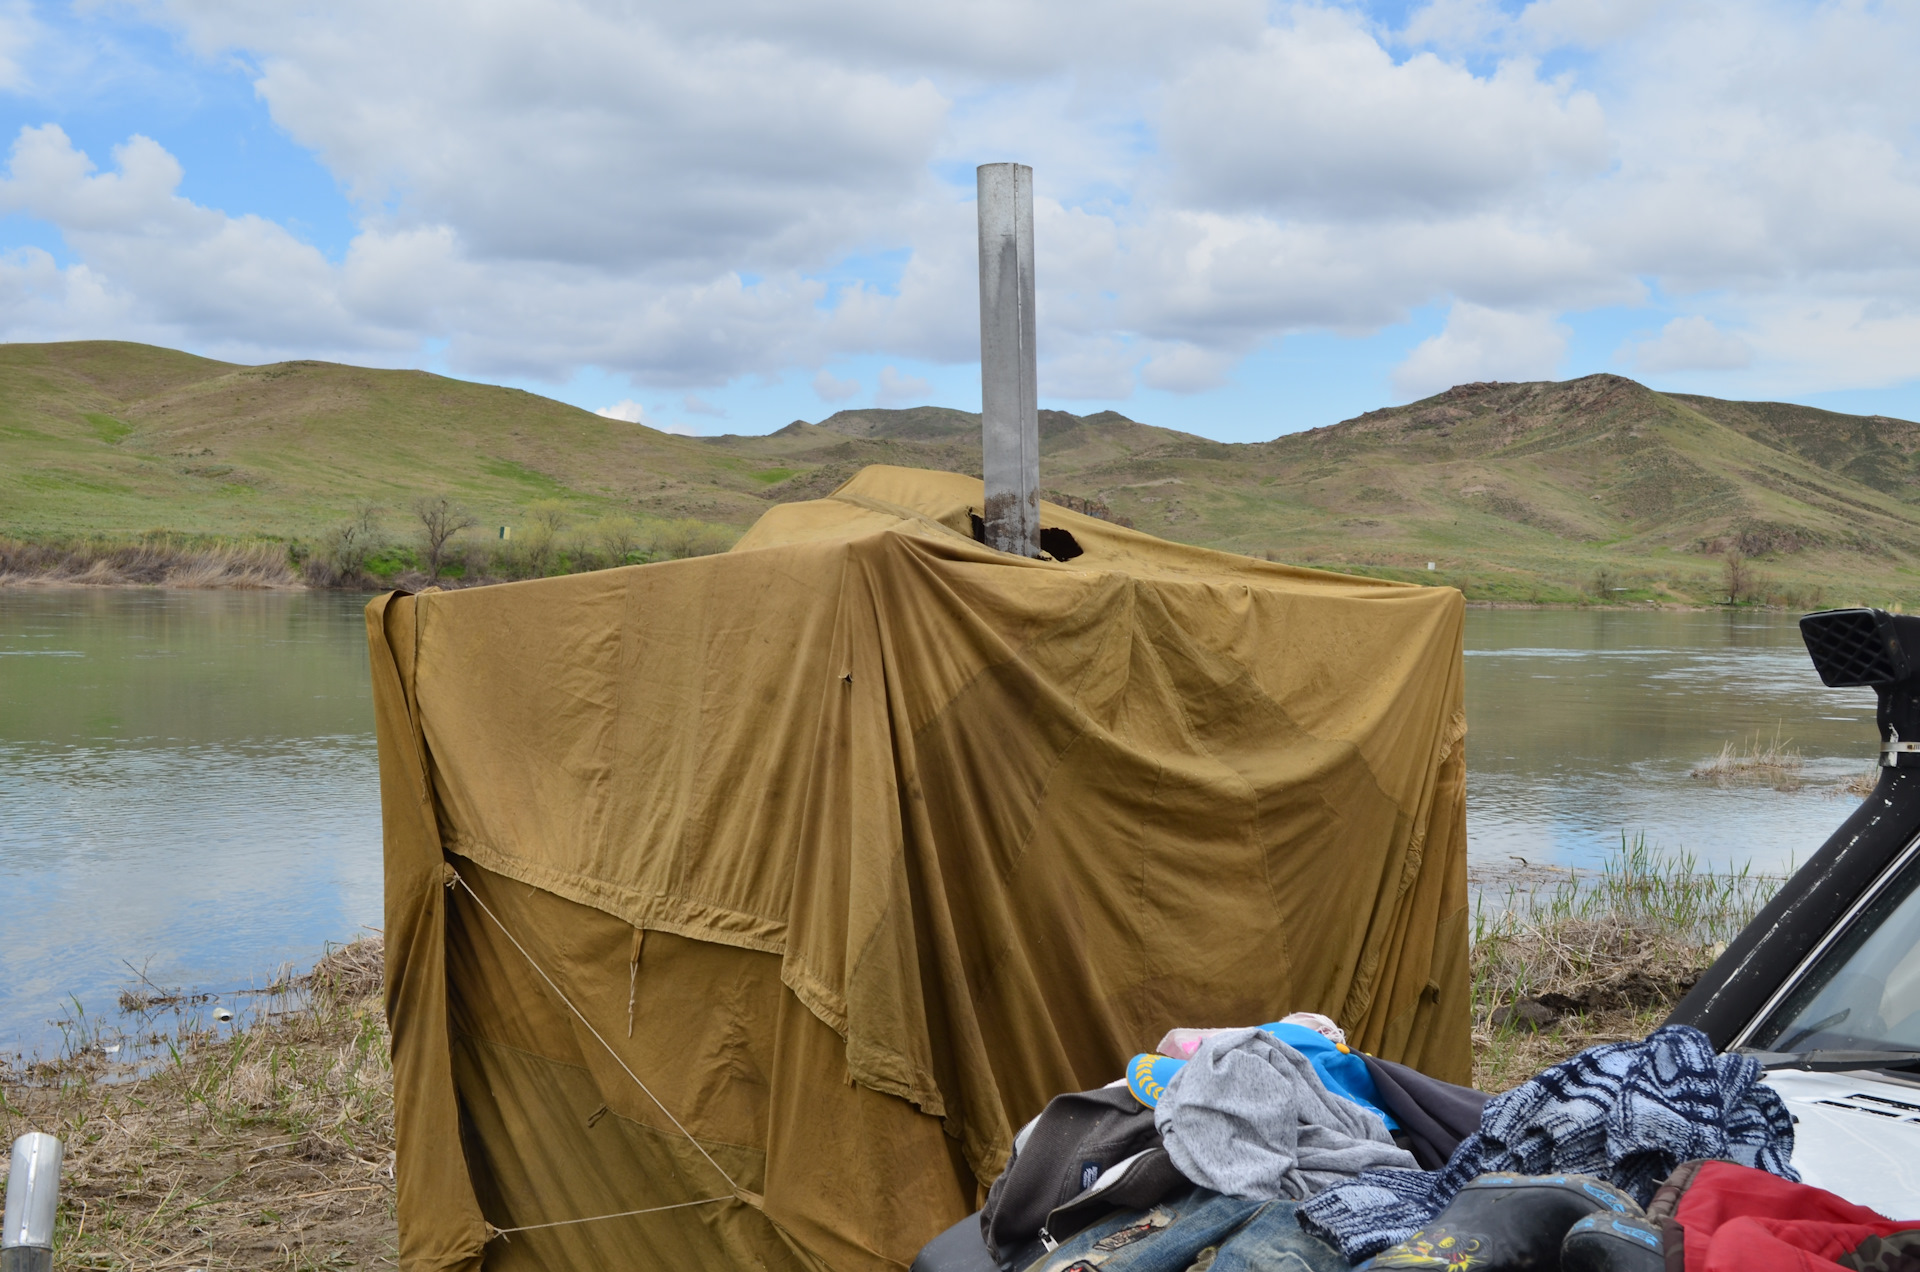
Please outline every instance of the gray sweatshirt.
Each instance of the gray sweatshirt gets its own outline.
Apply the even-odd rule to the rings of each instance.
[[[1304,1055],[1256,1027],[1214,1035],[1171,1079],[1155,1110],[1155,1122],[1174,1166],[1193,1183],[1223,1194],[1237,1197],[1302,1199],[1374,1167],[1418,1168],[1412,1155],[1396,1146],[1379,1116],[1328,1091]]]

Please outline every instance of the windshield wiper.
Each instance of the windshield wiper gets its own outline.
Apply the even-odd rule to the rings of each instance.
[[[1767,1069],[1795,1069],[1817,1072],[1829,1072],[1864,1069],[1880,1069],[1901,1070],[1920,1068],[1920,1051],[1893,1051],[1821,1048],[1801,1052],[1747,1051]]]
[[[1847,1007],[1795,1032],[1793,1036],[1785,1041],[1782,1051],[1792,1054],[1797,1054],[1792,1050],[1797,1043],[1813,1037],[1835,1025],[1842,1023],[1850,1016],[1851,1008]]]

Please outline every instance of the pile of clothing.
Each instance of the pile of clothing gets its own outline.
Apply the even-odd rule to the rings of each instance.
[[[1058,1096],[1020,1135],[981,1212],[929,1244],[914,1272],[1333,1272],[1350,1268],[1566,1269],[1570,1272],[1672,1272],[1768,1265],[1920,1271],[1920,1224],[1899,1224],[1800,1183],[1792,1167],[1793,1121],[1751,1057],[1716,1055],[1705,1035],[1685,1026],[1662,1027],[1642,1041],[1595,1046],[1495,1098],[1351,1050],[1334,1021],[1303,1013],[1256,1028],[1172,1031],[1107,1088]],[[1783,1250],[1826,1262],[1779,1262]]]

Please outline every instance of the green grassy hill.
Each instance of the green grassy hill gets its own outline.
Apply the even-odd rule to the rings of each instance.
[[[246,368],[131,343],[0,345],[0,534],[173,532],[276,537],[311,535],[369,501],[402,511],[417,493],[450,494],[490,521],[510,522],[532,500],[563,500],[585,515],[624,509],[745,526],[765,507],[750,461],[696,441],[605,418],[518,390],[472,384],[414,371],[371,370],[309,361]]]
[[[1731,551],[1755,559],[1764,593],[1790,603],[1920,597],[1920,424],[1792,406],[1659,394],[1623,377],[1599,375],[1562,383],[1476,384],[1263,444],[1223,444],[1114,414],[1042,413],[1042,486],[1162,536],[1258,555],[1460,585],[1473,595],[1554,601],[1593,596],[1708,600],[1725,593],[1723,558]],[[389,534],[407,534],[407,506],[419,494],[448,494],[488,524],[522,525],[537,505],[581,522],[614,515],[742,529],[772,502],[818,497],[870,462],[979,473],[978,416],[942,408],[847,411],[758,437],[683,438],[603,417],[526,393],[418,373],[299,362],[247,368],[138,344],[0,345],[0,534],[21,540],[153,533],[310,541],[369,503],[383,507]]]

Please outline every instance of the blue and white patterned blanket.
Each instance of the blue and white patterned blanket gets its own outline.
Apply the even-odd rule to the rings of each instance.
[[[1299,1222],[1356,1262],[1402,1240],[1443,1210],[1465,1184],[1484,1172],[1583,1173],[1610,1180],[1645,1206],[1661,1180],[1685,1159],[1721,1157],[1795,1181],[1792,1120],[1778,1094],[1758,1081],[1763,1071],[1751,1056],[1716,1056],[1707,1036],[1687,1026],[1665,1026],[1641,1042],[1609,1044],[1588,1049],[1487,1103],[1478,1132],[1463,1142],[1440,1171],[1371,1170],[1319,1193],[1300,1206]]]

